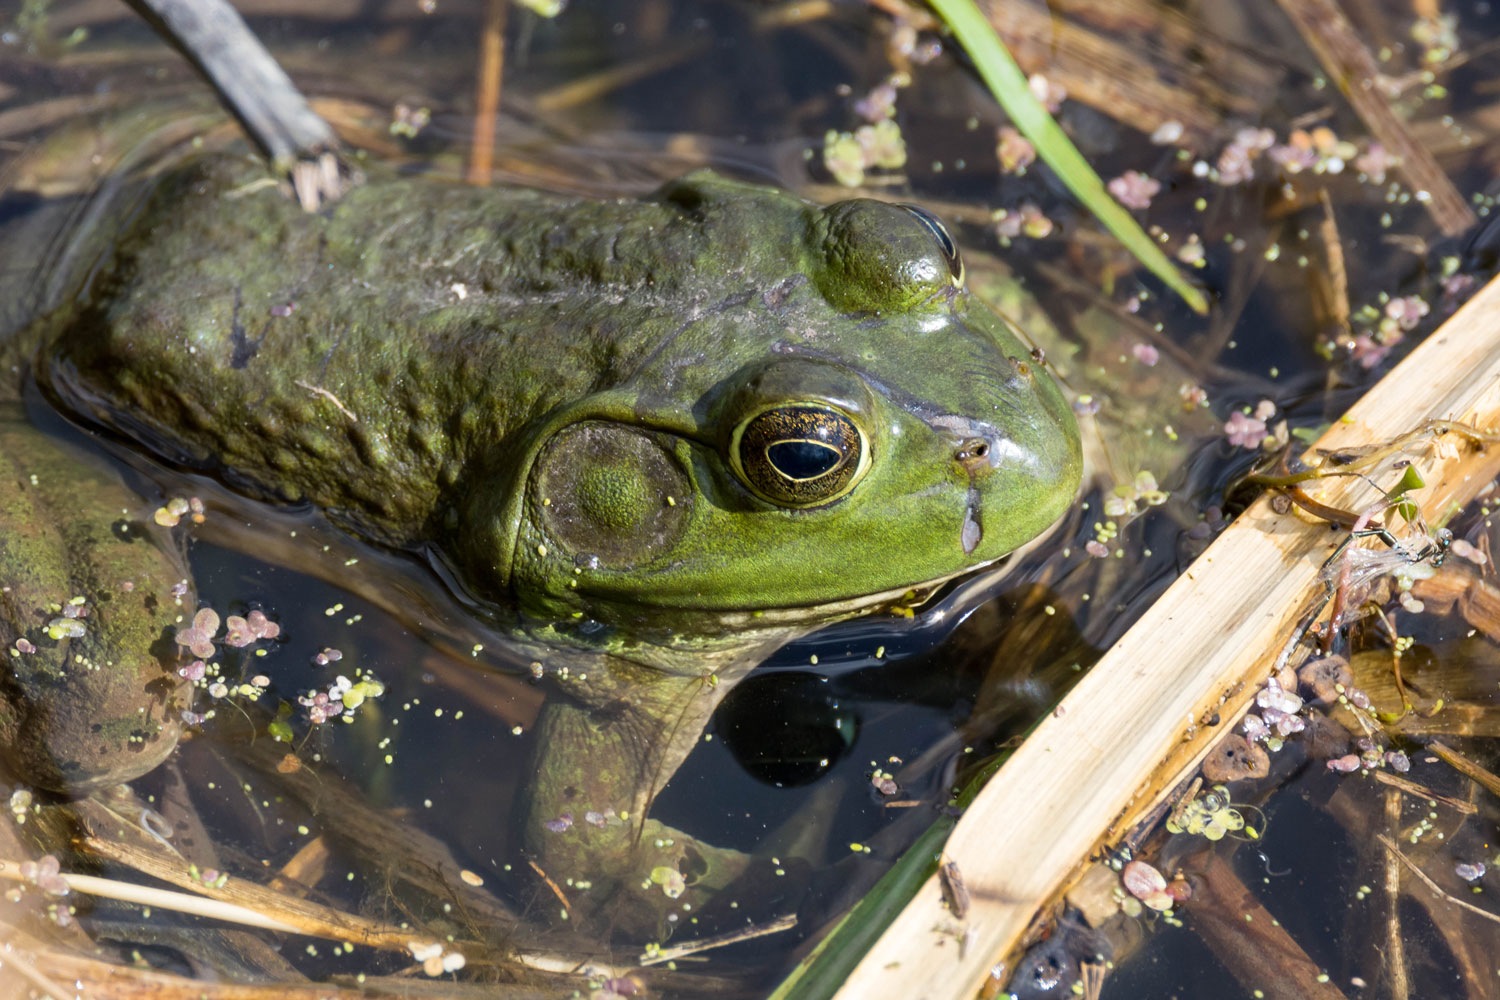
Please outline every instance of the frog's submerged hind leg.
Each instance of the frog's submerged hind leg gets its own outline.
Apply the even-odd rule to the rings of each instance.
[[[18,407],[0,404],[0,645],[0,758],[17,780],[67,794],[79,794],[142,775],[158,765],[176,746],[190,687],[176,672],[177,648],[171,627],[181,613],[174,587],[191,603],[184,558],[164,529],[131,518],[140,502],[113,473],[87,456],[59,444],[25,422]]]

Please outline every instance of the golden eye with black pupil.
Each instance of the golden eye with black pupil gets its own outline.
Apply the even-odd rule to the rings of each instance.
[[[731,443],[732,466],[748,488],[764,500],[783,507],[802,508],[827,504],[847,494],[863,475],[870,461],[863,434],[847,415],[824,405],[786,405],[763,411],[740,425]]]
[[[899,206],[912,214],[929,230],[936,240],[948,266],[955,287],[963,287],[965,272],[959,249],[944,225],[931,213],[916,205],[903,204]]]

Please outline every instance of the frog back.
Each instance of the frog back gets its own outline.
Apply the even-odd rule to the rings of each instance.
[[[514,521],[495,482],[521,475],[542,423],[581,399],[621,387],[687,325],[736,294],[755,258],[798,239],[809,207],[776,191],[718,180],[765,203],[755,226],[713,226],[696,209],[701,185],[676,185],[652,200],[593,200],[515,188],[485,189],[379,173],[321,214],[303,213],[249,156],[212,155],[162,177],[126,223],[109,259],[92,279],[86,300],[44,320],[54,344],[41,375],[63,405],[140,441],[173,462],[219,470],[238,487],[278,501],[313,504],[378,542],[405,547],[457,529],[455,499],[493,493],[496,519]]]

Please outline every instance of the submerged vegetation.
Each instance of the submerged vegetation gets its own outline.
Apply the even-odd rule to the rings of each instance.
[[[19,956],[6,962],[42,993],[75,981],[102,995],[118,977],[163,996],[214,996],[213,978],[251,995],[400,996],[424,979],[423,996],[832,996],[904,900],[939,870],[953,951],[971,948],[964,871],[941,847],[971,797],[1019,739],[1261,490],[1286,512],[1349,540],[1321,567],[1327,602],[1269,659],[1242,715],[1201,722],[1221,736],[1148,821],[1110,843],[989,988],[1020,997],[1490,997],[1500,914],[1494,892],[1500,625],[1488,487],[1470,507],[1421,518],[1410,499],[1430,477],[1427,448],[1490,448],[1491,430],[1443,423],[1357,453],[1318,454],[1309,443],[1493,275],[1495,11],[1430,3],[950,3],[642,3],[557,5],[415,0],[360,19],[239,5],[360,162],[455,179],[637,197],[704,163],[829,203],[852,196],[920,205],[945,219],[963,255],[963,281],[1025,331],[1033,364],[1055,371],[1085,432],[1086,490],[1044,547],[1016,558],[1006,575],[894,599],[890,616],[806,639],[739,684],[676,775],[643,779],[668,816],[653,845],[687,857],[675,829],[699,821],[744,864],[728,889],[688,908],[697,868],[657,864],[640,881],[666,917],[650,932],[589,919],[590,878],[551,864],[496,817],[526,798],[540,707],[578,682],[578,666],[492,626],[412,567],[303,512],[264,506],[35,416],[117,463],[143,499],[121,519],[169,532],[187,548],[197,591],[179,573],[161,582],[186,740],[159,770],[75,800],[12,781],[0,830],[1,932]],[[190,73],[121,12],[29,0],[0,8],[0,223],[90,190],[133,150],[222,143],[234,130],[206,109]],[[93,591],[49,594],[46,615],[5,650],[19,664],[86,635],[136,576]],[[549,810],[539,833],[557,844],[617,834],[631,817],[587,803]],[[1363,509],[1340,509],[1322,493],[1333,475],[1367,477],[1383,495]],[[360,420],[330,382],[298,383],[331,420]],[[476,281],[442,289],[453,310],[488,293]],[[250,328],[295,317],[299,303],[277,298]],[[502,109],[493,148],[475,123]],[[0,246],[0,288],[21,254]],[[1102,229],[1137,232],[1134,256]],[[14,297],[0,306],[0,330],[15,327]],[[998,108],[980,78],[1008,94]]]

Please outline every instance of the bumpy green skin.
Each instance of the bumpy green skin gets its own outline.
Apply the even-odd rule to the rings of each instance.
[[[140,504],[116,477],[85,456],[62,448],[26,423],[16,407],[0,406],[0,641],[4,665],[0,680],[0,749],[10,772],[25,782],[65,793],[80,793],[137,777],[158,765],[174,747],[181,728],[180,710],[187,706],[187,683],[175,673],[176,651],[171,625],[181,610],[170,590],[187,576],[180,553],[162,529],[140,523],[124,513]],[[46,628],[73,597],[85,597],[84,635],[51,639]],[[36,650],[21,652],[17,640],[27,640]]]
[[[262,175],[254,162],[212,157],[164,181],[93,293],[94,306],[61,336],[51,378],[71,404],[191,461],[218,461],[233,477],[287,501],[308,500],[388,545],[426,545],[451,564],[474,597],[491,604],[517,603],[542,619],[581,613],[620,625],[659,620],[680,631],[713,632],[716,613],[804,607],[815,621],[822,606],[948,576],[998,558],[1051,523],[1072,499],[1080,471],[1076,425],[1055,386],[998,318],[952,286],[932,236],[905,210],[858,201],[820,210],[784,193],[696,174],[646,202],[606,202],[398,180],[374,180],[322,215],[305,215],[271,188],[243,189]],[[530,483],[536,468],[561,430],[586,420],[646,431],[679,469],[688,505],[672,538],[622,564],[575,572],[587,554],[554,537]],[[867,478],[843,501],[815,510],[782,510],[757,499],[734,478],[722,455],[749,384],[775,360],[801,362],[791,377],[830,382],[862,416],[874,460]],[[975,470],[953,458],[966,439],[987,438],[991,460]],[[975,547],[964,548],[966,516],[983,531]]]
[[[800,631],[899,599],[903,592],[998,559],[1045,528],[1071,503],[1081,473],[1077,427],[1057,388],[1004,323],[961,289],[931,230],[906,209],[861,200],[821,208],[777,191],[696,173],[643,201],[597,201],[376,176],[324,213],[308,216],[267,186],[257,163],[221,154],[163,178],[90,284],[87,309],[55,314],[38,327],[53,342],[38,370],[63,404],[137,438],[172,460],[212,466],[244,490],[286,501],[309,501],[376,543],[425,550],[475,602],[544,642],[589,649],[541,720],[542,747],[525,811],[528,845],[551,875],[593,880],[574,917],[614,897],[613,926],[646,926],[732,879],[745,862],[646,819],[649,803],[691,748],[719,697],[766,652]],[[869,469],[846,495],[821,507],[791,510],[762,500],[740,480],[729,458],[737,429],[760,410],[790,403],[832,406],[863,433]],[[674,904],[649,879],[664,864],[698,884]]]

